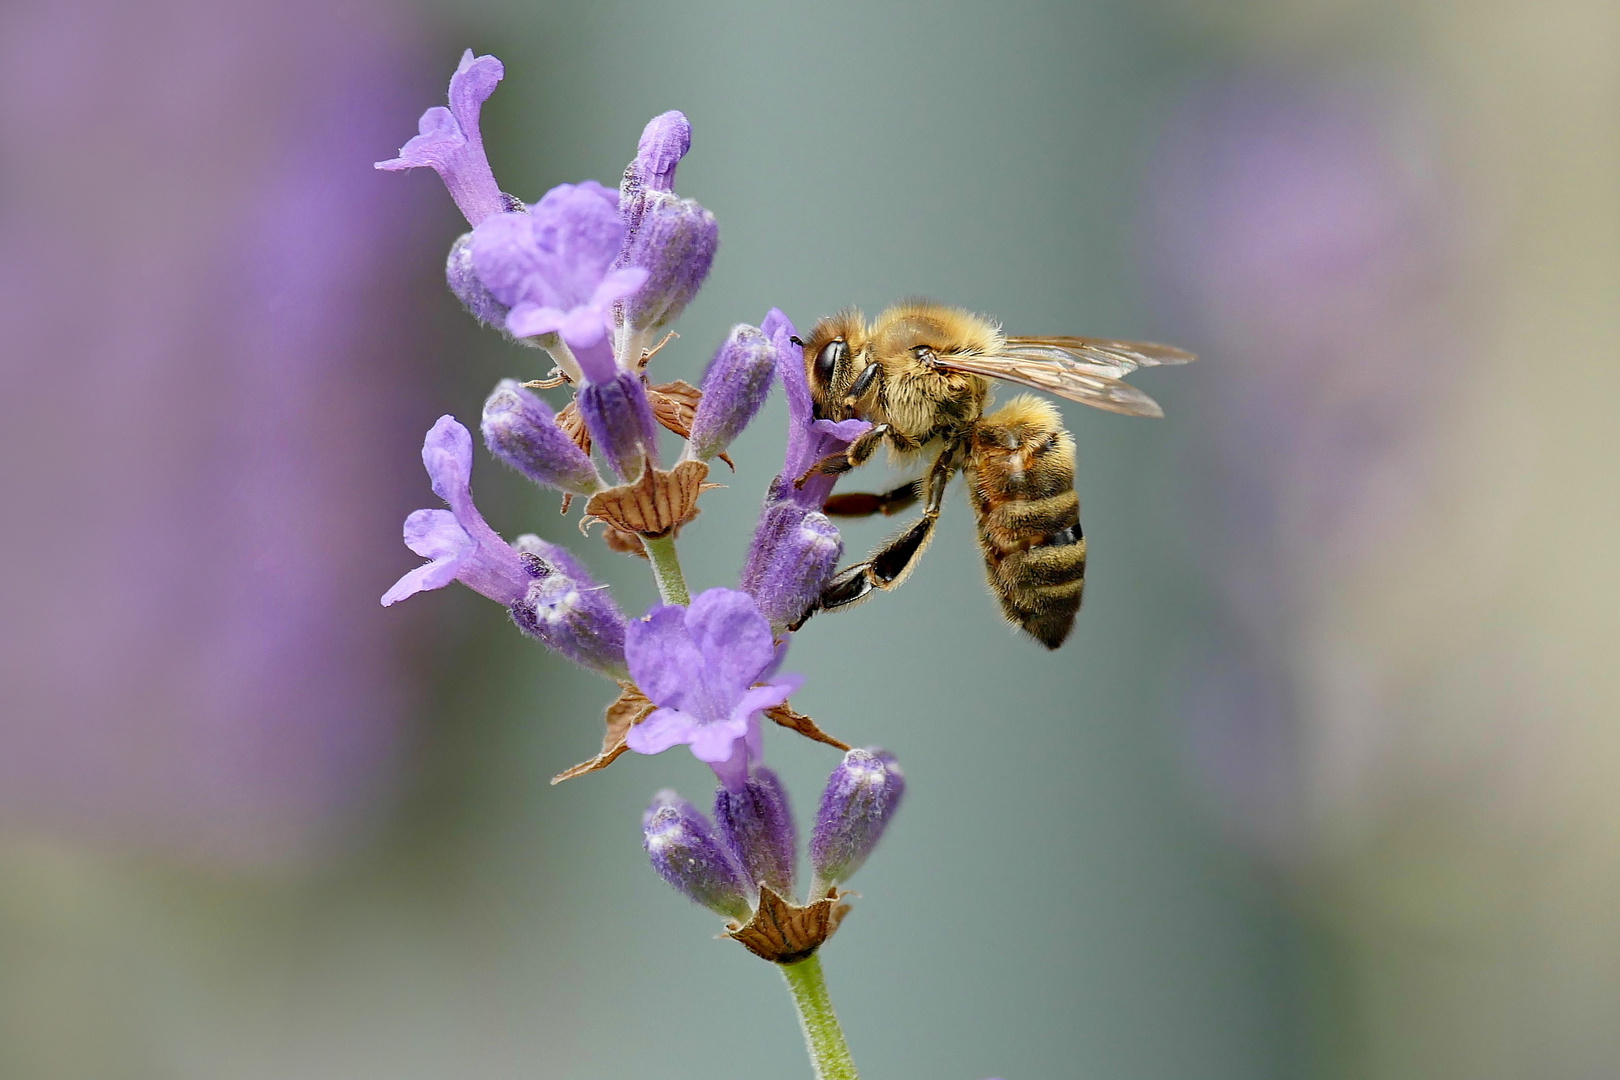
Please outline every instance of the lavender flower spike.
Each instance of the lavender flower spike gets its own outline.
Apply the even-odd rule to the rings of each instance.
[[[419,133],[404,145],[396,158],[374,164],[377,169],[393,171],[425,166],[435,169],[470,224],[476,227],[485,219],[506,209],[506,204],[494,178],[484,150],[479,125],[481,107],[504,76],[503,64],[491,55],[477,56],[468,48],[449,82],[449,108],[439,106],[428,109],[419,120]]]
[[[706,461],[725,451],[757,413],[767,397],[775,364],[775,348],[761,330],[746,324],[735,325],[710,364],[702,381],[702,395],[691,426],[686,455],[693,460]]]
[[[472,441],[466,428],[447,415],[440,418],[425,438],[422,455],[434,492],[450,506],[449,510],[416,510],[406,520],[404,534],[407,547],[432,561],[405,574],[381,599],[386,607],[421,591],[440,588],[457,579],[483,595],[509,606],[526,595],[531,578],[518,553],[491,529],[473,504],[470,488]]]
[[[658,792],[643,819],[644,847],[655,870],[666,882],[695,902],[718,913],[741,922],[747,922],[752,914],[754,890],[749,887],[741,867],[730,850],[716,838],[709,822],[703,814],[672,790]]]
[[[835,572],[844,547],[838,529],[826,515],[789,500],[778,500],[767,503],[755,532],[739,585],[751,595],[774,631],[781,633],[798,622],[817,600]]]
[[[619,205],[626,231],[624,245],[615,265],[645,268],[649,275],[645,284],[621,304],[620,313],[623,324],[619,353],[624,363],[635,357],[653,333],[675,321],[697,293],[710,270],[718,247],[718,226],[714,216],[695,201],[675,196],[673,187],[676,165],[690,147],[690,125],[682,113],[671,111],[653,119],[643,132],[636,160],[627,168],[621,186]]]
[[[756,766],[752,775],[738,792],[720,786],[715,795],[715,820],[720,836],[737,856],[745,871],[750,884],[763,884],[782,897],[792,899],[797,859],[796,829],[787,795],[777,775],[766,767]]]
[[[775,676],[786,647],[776,647],[770,626],[747,594],[727,589],[711,589],[696,597],[689,608],[672,605],[655,608],[646,618],[630,622],[626,634],[626,657],[633,680],[658,709],[628,732],[627,745],[638,753],[655,754],[681,743],[689,744],[695,757],[711,765],[727,790],[742,791],[761,750],[760,721],[764,710],[782,703],[803,683],[797,675]]]
[[[624,649],[626,619],[604,586],[598,584],[567,550],[531,534],[520,537],[514,544],[533,579],[524,598],[511,606],[511,615],[518,628],[574,662],[615,680],[629,678]]]
[[[857,871],[875,847],[898,808],[904,791],[904,776],[893,756],[883,750],[851,749],[828,779],[809,846],[817,890],[845,881]]]
[[[537,484],[567,492],[589,496],[604,486],[591,460],[555,422],[555,414],[547,403],[510,378],[501,381],[485,403],[482,419],[482,430],[489,452]]]

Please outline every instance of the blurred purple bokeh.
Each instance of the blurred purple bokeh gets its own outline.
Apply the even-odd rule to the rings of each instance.
[[[1426,127],[1412,87],[1352,87],[1304,78],[1254,74],[1194,88],[1163,138],[1148,207],[1146,238],[1159,289],[1207,360],[1193,375],[1205,431],[1199,433],[1201,470],[1186,498],[1201,526],[1194,552],[1220,596],[1226,628],[1220,653],[1191,659],[1189,698],[1174,708],[1187,721],[1193,757],[1241,834],[1280,857],[1299,850],[1306,816],[1301,784],[1355,762],[1309,762],[1306,756],[1332,740],[1301,736],[1301,640],[1325,599],[1380,533],[1400,524],[1424,489],[1438,390],[1460,359],[1446,297],[1455,282],[1459,214],[1442,197],[1435,132]],[[1354,740],[1377,739],[1377,717],[1362,715],[1342,731],[1332,753],[1361,757]]]
[[[412,408],[428,338],[413,247],[427,189],[376,173],[370,163],[401,143],[436,88],[421,80],[409,20],[391,6],[303,1],[264,6],[169,0],[135,4],[33,0],[0,11],[0,137],[10,149],[0,167],[0,325],[5,325],[0,447],[7,461],[0,613],[0,815],[8,832],[40,830],[236,865],[297,861],[342,834],[378,793],[414,690],[401,676],[399,620],[380,617],[376,596],[397,567],[383,558],[420,480],[409,467],[423,409]]]

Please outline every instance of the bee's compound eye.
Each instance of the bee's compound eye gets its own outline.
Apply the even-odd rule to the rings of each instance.
[[[848,356],[848,348],[843,339],[835,339],[821,348],[814,363],[814,374],[817,381],[824,386],[830,384],[837,365]]]

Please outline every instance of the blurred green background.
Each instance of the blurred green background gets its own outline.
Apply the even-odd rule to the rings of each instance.
[[[396,522],[430,497],[414,447],[441,412],[471,421],[497,377],[543,377],[539,355],[477,330],[440,286],[441,253],[464,226],[431,173],[378,174],[469,45],[507,64],[483,128],[501,186],[531,202],[557,182],[617,179],[647,118],[679,107],[695,127],[678,186],[720,219],[720,258],[653,374],[695,382],[727,328],[780,305],[802,328],[834,309],[924,294],[993,314],[1012,331],[1171,340],[1202,354],[1195,368],[1137,376],[1170,415],[1156,424],[1068,406],[1091,559],[1085,608],[1070,643],[1052,655],[1007,631],[985,591],[966,501],[953,492],[937,542],[905,589],[799,633],[786,668],[809,677],[794,704],[844,739],[891,748],[908,771],[907,807],[854,885],[863,896],[823,958],[856,1061],[871,1078],[1581,1078],[1620,1075],[1620,823],[1615,535],[1620,257],[1619,15],[1606,3],[1010,3],[262,5],[248,13],[183,1],[20,3],[0,15],[13,158],[0,174],[9,459],[34,463],[6,481],[12,582],[0,605],[0,1074],[22,1078],[805,1077],[809,1072],[781,980],[652,875],[640,849],[639,814],[657,787],[706,799],[710,774],[681,750],[550,788],[548,777],[595,751],[609,688],[515,634],[499,608],[456,588],[383,611],[375,599],[410,564]],[[780,465],[784,411],[778,390],[680,546],[694,588],[734,584],[764,486]],[[479,449],[474,486],[494,527],[571,543],[634,611],[656,600],[644,566],[611,554]],[[806,822],[835,752],[775,731],[766,746]],[[852,558],[895,526],[883,520],[844,530]]]

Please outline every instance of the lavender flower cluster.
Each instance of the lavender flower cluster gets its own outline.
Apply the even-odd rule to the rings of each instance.
[[[603,523],[612,550],[649,557],[666,603],[630,620],[569,550],[529,534],[508,543],[487,524],[471,498],[473,436],[451,416],[441,417],[426,435],[422,456],[433,490],[449,509],[419,509],[405,520],[404,543],[428,562],[407,572],[381,599],[385,606],[456,580],[507,607],[518,629],[569,659],[619,683],[601,754],[557,777],[561,780],[605,767],[626,750],[652,755],[684,743],[718,778],[714,823],[671,792],[660,793],[644,820],[645,848],[660,875],[694,900],[734,920],[733,935],[760,955],[786,964],[815,950],[842,917],[837,888],[870,854],[899,803],[904,781],[893,757],[882,751],[851,750],[786,705],[803,677],[780,673],[791,632],[835,572],[843,541],[822,509],[837,478],[817,475],[798,488],[790,481],[867,430],[864,420],[835,423],[814,417],[802,354],[791,321],[774,308],[760,326],[736,325],[711,360],[700,386],[650,383],[646,366],[707,276],[719,245],[713,214],[674,190],[677,166],[691,146],[687,117],[672,110],[649,121],[617,191],[591,180],[557,186],[531,206],[499,189],[484,151],[478,116],[504,74],[500,60],[467,51],[450,81],[449,105],[424,112],[417,135],[379,169],[433,168],[472,227],[452,244],[445,268],[449,287],[475,319],[549,355],[556,368],[544,381],[501,381],[485,404],[480,427],[488,452],[538,485],[587,500],[583,520]],[[758,413],[774,380],[782,383],[789,412],[785,467],[770,487],[737,589],[713,588],[689,599],[673,563],[674,537],[694,517],[709,467]],[[782,785],[763,763],[762,723],[766,718],[848,751],[828,781],[811,838],[812,880],[807,907],[795,901],[796,832]],[[681,458],[666,471],[658,444],[660,425],[686,440]],[[573,400],[557,412],[531,389],[571,387]]]

